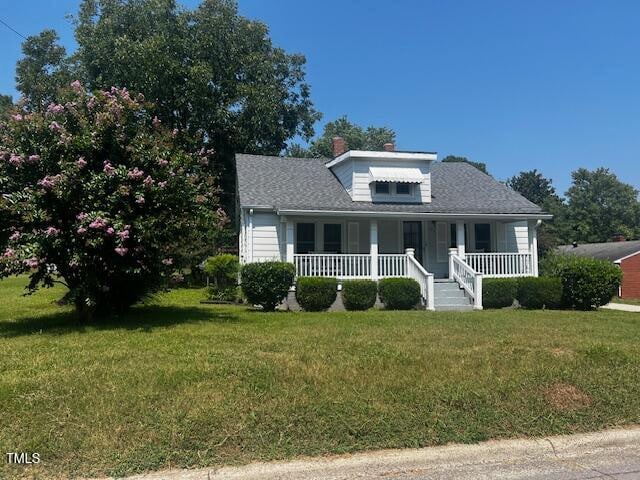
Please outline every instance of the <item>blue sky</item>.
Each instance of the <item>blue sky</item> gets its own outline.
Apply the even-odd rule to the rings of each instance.
[[[322,123],[346,113],[351,120],[364,125],[389,126],[398,131],[398,148],[410,150],[436,150],[440,156],[455,154],[486,163],[493,175],[502,180],[522,170],[536,168],[552,179],[562,194],[570,184],[570,172],[579,167],[609,166],[623,180],[640,188],[640,34],[636,26],[640,13],[640,2],[619,0],[615,2],[583,0],[545,1],[437,1],[239,0],[241,14],[266,22],[275,43],[289,51],[304,53],[308,61],[308,76],[315,105],[324,115]],[[65,16],[77,12],[78,0],[31,0],[20,2],[5,2],[0,18],[24,35],[32,35],[47,27],[56,29],[69,50],[74,48],[72,24]],[[19,58],[21,38],[1,26],[3,47],[0,53],[0,92],[15,94],[14,73],[15,61]],[[190,0],[181,3],[192,7],[199,2]]]

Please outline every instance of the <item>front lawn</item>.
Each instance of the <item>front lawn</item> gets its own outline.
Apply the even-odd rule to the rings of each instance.
[[[494,311],[464,313],[384,312],[318,314],[253,312],[245,308],[199,305],[203,290],[177,290],[161,296],[121,318],[89,326],[78,324],[69,310],[53,303],[63,292],[49,289],[27,298],[19,297],[25,279],[0,280],[0,452],[39,452],[43,462],[29,469],[0,465],[0,476],[35,475],[46,477],[117,475],[174,467],[194,467],[379,448],[412,447],[504,437],[533,436],[591,430],[640,422],[640,319],[626,312]]]

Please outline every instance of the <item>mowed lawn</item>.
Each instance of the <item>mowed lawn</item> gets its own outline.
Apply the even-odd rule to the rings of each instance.
[[[194,467],[383,448],[412,447],[520,436],[534,436],[592,430],[640,422],[640,315],[622,312],[492,311],[463,313],[383,312],[315,314],[254,312],[247,308],[199,305],[203,290],[187,289],[167,293],[121,317],[89,326],[78,323],[70,311],[53,303],[63,294],[61,289],[44,290],[31,297],[20,297],[26,279],[0,280],[0,452],[39,452],[43,462],[31,468],[0,466],[0,475],[50,477],[117,475],[175,467]]]

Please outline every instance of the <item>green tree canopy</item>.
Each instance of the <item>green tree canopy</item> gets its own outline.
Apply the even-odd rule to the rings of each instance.
[[[604,242],[609,240],[614,233],[622,233],[628,238],[637,238],[640,233],[640,204],[638,200],[638,191],[632,186],[621,181],[608,168],[601,168],[591,171],[581,168],[572,173],[573,184],[566,193],[568,206],[568,219],[571,224],[574,237],[571,241],[596,242]]]
[[[530,171],[522,171],[517,175],[508,179],[505,184],[522,195],[530,201],[540,206],[542,206],[548,198],[557,197],[555,190],[552,184],[552,180],[545,177],[535,169]]]
[[[292,145],[287,152],[288,155],[294,157],[333,157],[332,143],[332,139],[337,136],[342,137],[345,141],[348,149],[354,149],[378,151],[383,149],[384,143],[395,143],[396,134],[395,131],[387,127],[377,127],[371,126],[364,128],[349,121],[346,115],[326,124],[322,134],[310,142],[310,147],[306,149],[297,144]]]
[[[8,120],[11,112],[14,107],[13,100],[10,95],[6,95],[0,94],[0,121],[4,121]]]
[[[305,56],[288,53],[272,44],[266,24],[240,16],[235,0],[205,0],[193,10],[180,7],[172,0],[83,0],[76,21],[77,51],[70,60],[56,43],[55,32],[48,31],[25,41],[25,56],[18,64],[18,88],[34,106],[46,104],[59,84],[58,77],[72,65],[72,74],[90,89],[107,89],[114,86],[141,93],[155,104],[155,114],[166,127],[184,130],[193,136],[202,133],[203,147],[216,149],[217,169],[222,171],[222,186],[229,196],[225,199],[231,205],[234,178],[233,153],[240,152],[278,154],[294,136],[309,138],[313,135],[313,124],[320,118],[311,101],[309,85],[305,81]]]
[[[468,163],[484,173],[489,174],[485,163],[472,161],[465,157],[450,155],[446,155],[442,160],[442,162],[461,162]]]

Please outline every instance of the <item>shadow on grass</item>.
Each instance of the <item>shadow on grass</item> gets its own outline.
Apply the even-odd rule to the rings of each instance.
[[[206,308],[192,307],[158,306],[141,306],[135,307],[125,314],[108,316],[103,318],[96,318],[90,321],[81,321],[75,312],[69,311],[56,313],[35,317],[26,317],[11,321],[0,321],[0,338],[4,338],[43,333],[47,334],[62,335],[70,333],[80,333],[101,330],[111,330],[122,329],[134,331],[146,331],[150,332],[155,329],[168,327],[181,324],[210,322],[219,323],[232,323],[240,321],[239,316],[229,312],[221,312]]]

